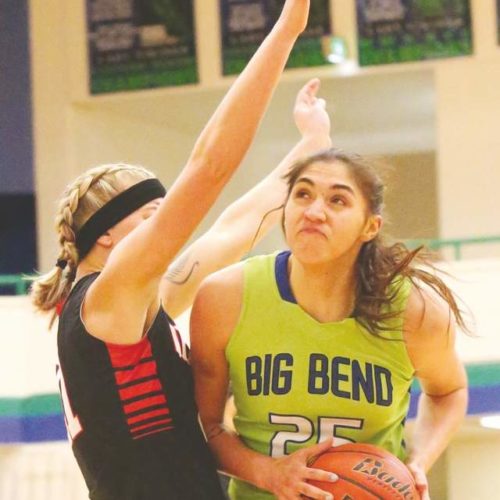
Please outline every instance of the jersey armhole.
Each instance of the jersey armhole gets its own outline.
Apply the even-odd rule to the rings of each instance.
[[[79,320],[81,323],[86,334],[87,335],[96,340],[101,342],[106,345],[111,347],[130,346],[138,345],[142,343],[149,335],[153,327],[158,320],[162,310],[169,319],[169,317],[162,305],[161,298],[159,298],[159,304],[158,309],[154,315],[150,325],[148,327],[137,342],[129,343],[122,343],[124,344],[109,342],[104,340],[90,332],[84,320],[83,315],[83,310],[87,293],[92,285],[93,281],[86,289],[81,300],[78,313],[79,315]]]

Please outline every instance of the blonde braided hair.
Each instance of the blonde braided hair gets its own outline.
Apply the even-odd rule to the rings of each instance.
[[[38,311],[53,311],[50,326],[56,318],[56,309],[68,296],[72,286],[80,260],[75,243],[77,232],[93,214],[117,195],[136,183],[155,176],[150,172],[142,167],[119,163],[121,164],[108,164],[93,168],[78,177],[74,182],[67,186],[59,203],[55,226],[58,237],[60,250],[56,266],[49,272],[40,276],[33,281],[30,293],[32,302]]]

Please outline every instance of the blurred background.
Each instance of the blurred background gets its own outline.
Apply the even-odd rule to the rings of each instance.
[[[238,73],[272,25],[284,1],[277,0],[0,0],[0,317],[0,500],[61,500],[86,498],[86,490],[67,443],[55,375],[54,332],[47,332],[48,319],[33,314],[26,295],[27,285],[22,276],[52,268],[57,254],[53,225],[57,202],[66,184],[92,165],[120,161],[142,165],[154,171],[167,186],[172,183],[188,157],[197,136]],[[471,309],[476,337],[459,336],[458,349],[467,366],[471,388],[468,420],[430,474],[432,498],[437,500],[494,499],[500,490],[500,336],[498,284],[500,280],[500,144],[498,118],[500,114],[500,0],[312,0],[311,21],[295,50],[249,155],[195,235],[205,230],[225,206],[245,192],[275,166],[300,138],[293,125],[292,110],[296,92],[309,78],[319,77],[333,124],[334,145],[367,155],[390,167],[387,203],[387,232],[414,245],[422,241],[437,250],[451,276],[449,283]],[[270,252],[284,245],[279,229],[271,233],[252,253]],[[186,335],[187,315],[180,318],[180,327]],[[419,389],[413,391],[412,416]]]

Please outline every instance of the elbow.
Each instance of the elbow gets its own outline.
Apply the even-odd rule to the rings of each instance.
[[[231,165],[230,161],[222,153],[208,156],[202,156],[190,159],[190,163],[194,176],[198,179],[203,178],[204,182],[215,188],[222,188],[228,181],[238,165]]]
[[[426,396],[438,402],[438,401],[453,400],[462,401],[466,403],[468,400],[468,389],[467,385],[462,385],[444,393],[434,394],[430,392],[425,392]]]
[[[466,417],[467,413],[469,395],[468,394],[468,389],[465,385],[443,394],[438,394],[440,395],[426,393],[425,395],[432,407],[438,411],[451,412],[457,421],[461,421]]]
[[[208,176],[211,182],[218,183],[225,183],[240,164],[251,144],[250,140],[242,140],[241,137],[232,137],[228,135],[225,139],[221,139],[225,134],[220,130],[201,142],[195,149],[190,159],[190,163],[202,169],[203,175]]]

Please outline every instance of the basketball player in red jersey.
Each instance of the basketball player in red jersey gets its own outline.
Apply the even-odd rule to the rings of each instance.
[[[166,310],[172,305],[174,314],[187,306],[189,292],[175,304],[172,293],[182,263],[178,261],[168,276],[169,280],[162,280],[163,275],[241,161],[248,148],[296,39],[306,26],[310,0],[286,0],[281,16],[271,32],[229,92],[200,136],[186,165],[167,195],[158,180],[146,170],[126,165],[107,165],[87,172],[69,186],[61,203],[56,222],[61,250],[55,269],[35,282],[32,294],[35,305],[42,310],[53,310],[63,300],[58,332],[59,378],[66,419],[73,450],[86,481],[92,500],[216,500],[223,497],[212,460],[198,423],[186,348]],[[227,250],[219,261],[203,266],[200,258],[197,271],[210,272],[210,266],[224,265],[224,259],[236,259],[239,251]],[[194,246],[191,255],[201,251]]]

